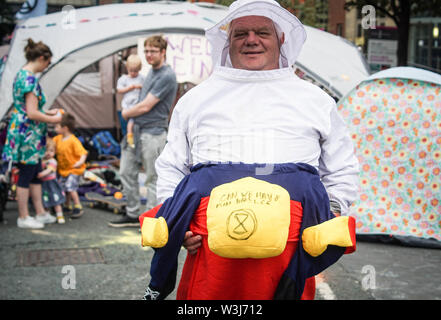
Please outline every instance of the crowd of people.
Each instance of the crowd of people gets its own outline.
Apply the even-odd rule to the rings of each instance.
[[[43,228],[45,224],[66,222],[65,213],[69,213],[69,217],[75,219],[81,217],[84,212],[78,192],[81,176],[85,173],[88,153],[80,141],[75,135],[75,117],[61,109],[44,110],[45,96],[38,82],[37,74],[43,72],[51,63],[52,53],[49,47],[42,42],[36,43],[30,38],[24,52],[28,63],[19,70],[13,85],[14,104],[2,154],[2,162],[13,162],[18,169],[17,198],[19,215],[16,225],[21,228]],[[127,73],[118,78],[117,91],[123,95],[122,103],[123,117],[128,118],[127,133],[122,142],[121,163],[121,180],[127,201],[126,212],[121,219],[108,223],[113,227],[139,226],[138,217],[142,208],[138,182],[138,175],[143,168],[146,173],[146,182],[149,194],[147,206],[150,209],[156,205],[155,188],[157,179],[154,164],[165,144],[170,109],[175,99],[177,88],[176,76],[170,66],[165,63],[166,40],[160,36],[152,36],[146,40],[146,59],[153,67],[145,79],[139,72],[142,65],[138,55],[129,55],[126,64]],[[36,214],[35,217],[29,214],[28,200],[31,196]],[[48,124],[55,125],[56,136],[52,138],[48,136]],[[53,209],[55,217],[50,214]]]
[[[119,79],[117,91],[123,94],[122,118],[129,120],[129,128],[121,143],[120,175],[127,206],[122,218],[108,224],[112,227],[139,227],[139,218],[142,212],[139,190],[138,175],[142,169],[146,172],[147,200],[147,212],[155,212],[170,199],[182,196],[176,193],[182,181],[199,168],[198,165],[234,163],[267,165],[254,168],[258,175],[272,175],[275,169],[289,171],[284,164],[299,164],[319,177],[329,199],[326,205],[337,216],[346,215],[357,191],[358,164],[351,141],[344,123],[337,113],[335,101],[321,89],[297,77],[292,68],[307,35],[301,22],[273,0],[239,0],[232,3],[226,18],[208,30],[206,35],[212,46],[214,67],[213,74],[205,81],[191,90],[179,100],[168,122],[177,91],[176,74],[166,62],[167,41],[161,36],[151,36],[144,41],[145,57],[151,68],[145,79],[140,74],[140,57],[130,56],[126,65],[128,73]],[[2,160],[15,162],[20,170],[17,191],[19,214],[17,225],[23,228],[41,228],[47,223],[64,222],[64,211],[71,209],[73,218],[81,217],[84,211],[77,193],[79,178],[84,172],[87,152],[74,135],[75,121],[72,116],[57,109],[44,110],[45,98],[35,74],[46,69],[51,62],[52,52],[41,42],[35,44],[30,38],[25,50],[27,63],[18,73],[14,83],[14,108]],[[190,257],[208,253],[203,234],[197,234],[187,225],[181,241],[189,254],[186,280],[190,279],[198,267]],[[291,273],[276,291],[283,291],[283,296],[291,297]],[[145,293],[148,299],[163,295],[160,288],[150,285]],[[47,139],[47,124],[55,124],[58,135],[51,140]],[[192,298],[187,282],[179,294],[182,298]],[[273,282],[262,295],[257,297],[271,297],[276,289]],[[230,298],[245,298],[241,290],[229,290]],[[33,201],[36,217],[31,217],[28,208],[29,195]],[[235,167],[224,177],[245,169]],[[51,206],[55,208],[56,218],[49,213]],[[231,147],[239,139],[241,148]],[[313,288],[313,284],[306,282],[305,287]],[[208,292],[204,299],[214,298]]]

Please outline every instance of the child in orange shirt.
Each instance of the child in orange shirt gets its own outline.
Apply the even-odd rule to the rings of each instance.
[[[59,134],[53,139],[56,144],[56,152],[58,163],[58,173],[60,177],[60,182],[67,196],[66,203],[69,207],[71,199],[74,204],[71,218],[78,218],[82,216],[84,212],[77,191],[80,179],[84,172],[86,167],[85,163],[88,153],[73,132],[75,128],[75,119],[71,114],[66,113],[63,114],[61,122],[55,126],[55,131]]]

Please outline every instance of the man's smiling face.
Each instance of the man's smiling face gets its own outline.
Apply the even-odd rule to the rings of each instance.
[[[231,22],[230,43],[230,56],[232,64],[234,68],[250,70],[270,70],[279,68],[279,59],[280,51],[279,47],[283,42],[283,37],[279,40],[273,23],[270,19],[262,16],[248,16],[235,19]]]

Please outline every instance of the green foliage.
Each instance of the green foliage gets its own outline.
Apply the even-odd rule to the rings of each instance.
[[[294,0],[295,1],[287,0],[279,0],[280,5],[290,11],[295,13],[297,17],[301,20],[303,24],[314,27],[326,30],[327,28],[327,16],[328,6],[327,1],[323,0],[306,0],[302,2]]]
[[[227,7],[231,5],[231,3],[232,3],[236,0],[216,0],[216,4],[227,6]]]
[[[375,7],[375,9],[391,18],[398,24],[400,23],[400,16],[405,10],[409,9],[411,16],[415,17],[420,15],[433,16],[433,17],[441,15],[441,0],[423,0],[425,1],[417,0],[353,0],[346,2],[345,9],[348,10],[354,7],[360,9],[365,5],[371,5]]]

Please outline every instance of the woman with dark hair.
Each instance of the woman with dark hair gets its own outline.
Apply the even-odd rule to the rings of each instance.
[[[53,223],[57,219],[46,212],[42,204],[42,196],[41,181],[37,176],[41,169],[41,161],[45,152],[47,129],[47,123],[56,123],[61,121],[61,116],[57,108],[44,112],[43,107],[46,101],[45,97],[38,82],[37,73],[41,73],[51,64],[52,51],[41,41],[37,43],[29,39],[24,51],[27,62],[18,72],[13,83],[13,109],[2,157],[4,161],[11,161],[16,164],[19,170],[19,178],[17,184],[17,197],[19,216],[17,220],[18,227],[25,228],[43,228],[45,223]],[[30,195],[36,212],[36,218],[30,217],[28,205]]]

